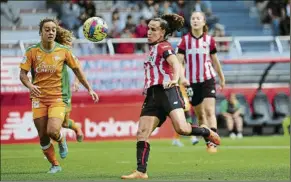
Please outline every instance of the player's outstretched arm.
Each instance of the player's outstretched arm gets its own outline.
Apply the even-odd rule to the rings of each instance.
[[[98,102],[99,98],[98,96],[93,90],[89,84],[81,68],[79,67],[75,68],[72,69],[77,78],[80,82],[88,91],[90,95],[91,95],[94,102]]]

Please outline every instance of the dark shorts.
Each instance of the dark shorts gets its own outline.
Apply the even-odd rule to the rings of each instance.
[[[155,85],[147,89],[147,95],[143,104],[142,109],[140,116],[156,116],[160,121],[158,127],[160,127],[165,121],[170,112],[175,109],[181,108],[183,109],[185,104],[181,94],[180,89],[178,86],[167,89],[164,89],[162,85]]]
[[[187,91],[191,105],[193,106],[197,106],[197,105],[201,104],[204,99],[204,98],[208,98],[211,97],[216,98],[216,94],[215,79],[213,78],[211,79],[210,79],[200,83],[191,83],[189,87],[186,89],[192,89],[192,97],[191,94],[189,96],[189,90],[187,90]]]

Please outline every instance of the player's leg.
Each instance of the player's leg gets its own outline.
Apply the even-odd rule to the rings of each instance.
[[[216,92],[215,82],[214,78],[209,80],[206,80],[206,81],[202,83],[201,92],[202,98],[202,102],[201,104],[204,111],[206,117],[207,125],[212,131],[217,132],[217,121],[215,113]],[[207,151],[211,153],[213,153],[217,152],[217,150],[216,145],[210,142],[206,142],[207,146]]]
[[[42,103],[39,101],[33,101],[33,110],[32,108],[33,113],[33,117],[35,126],[38,132],[39,140],[40,138],[40,143],[43,153],[51,164],[52,166],[48,172],[49,173],[55,173],[62,170],[61,169],[61,168],[56,156],[53,144],[51,143],[50,138],[47,133],[48,113],[48,111],[47,106],[46,106]]]
[[[186,121],[192,125],[196,125],[199,126],[196,120],[196,119],[193,118],[190,108],[187,112],[185,108],[184,112],[186,120]],[[195,144],[199,143],[199,140],[197,136],[191,136],[191,141],[193,145],[197,145]],[[190,106],[190,103],[189,104]]]
[[[166,113],[170,113],[168,114],[172,121],[173,126],[177,133],[182,135],[189,136],[193,135],[198,136],[202,136],[209,139],[214,142],[218,144],[220,144],[220,138],[216,133],[211,131],[204,125],[203,126],[203,127],[194,126],[186,121],[186,120],[183,108],[184,108],[184,102],[181,96],[181,93],[178,87],[172,87],[174,88],[166,89],[165,91],[166,97],[164,97],[163,103],[163,107]]]
[[[233,119],[236,126],[237,131],[238,133],[237,134],[237,138],[241,139],[242,137],[243,139],[243,133],[242,135],[243,129],[243,120],[241,116],[235,116]]]
[[[203,102],[202,103],[206,117],[206,119],[208,123],[207,125],[214,131],[216,132],[217,130],[217,121],[215,113],[215,100],[216,102],[215,98],[211,97],[207,97],[209,98],[204,98]]]
[[[147,164],[149,156],[150,150],[149,137],[154,130],[158,125],[160,120],[157,117],[153,116],[141,116],[139,122],[137,133],[136,155],[137,161],[137,169],[132,173],[128,175],[124,175],[120,178],[125,179],[139,179],[137,178],[143,179],[147,179],[148,177],[147,172],[146,174],[147,168]]]
[[[233,132],[234,130],[234,121],[231,115],[229,114],[225,115],[224,116],[226,122],[226,125],[229,132],[229,137],[233,139],[236,137],[235,133]]]
[[[65,103],[61,102],[57,103],[54,103],[49,106],[48,113],[48,119],[47,132],[51,139],[56,140],[54,141],[58,142],[59,152],[61,158],[65,158],[67,156],[68,150],[67,144],[66,141],[66,137],[62,134],[61,130],[65,115],[66,107]]]
[[[196,115],[198,122],[197,120],[197,124],[201,125],[205,125],[209,127],[208,124],[206,117],[206,114],[204,108],[203,100],[201,98],[201,102],[197,105],[193,105],[195,114]],[[205,141],[206,145],[208,145],[209,141],[206,137],[203,137]],[[196,103],[198,103],[197,101]]]
[[[170,112],[169,117],[171,118],[173,126],[177,133],[181,135],[190,136],[202,136],[206,138],[210,141],[218,145],[220,144],[220,138],[217,133],[216,133],[211,130],[205,125],[201,125],[201,127],[195,126],[193,124],[193,126],[189,123],[186,122],[186,118],[185,118],[183,109],[175,109]]]
[[[76,138],[78,142],[82,142],[84,137],[83,133],[81,129],[75,122],[75,121],[70,118],[70,110],[66,112],[66,115],[64,121],[62,125],[63,128],[66,128],[74,130],[74,131],[76,134]]]

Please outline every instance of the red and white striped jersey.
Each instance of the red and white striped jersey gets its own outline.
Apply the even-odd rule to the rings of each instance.
[[[146,89],[154,85],[165,84],[165,83],[170,81],[173,77],[173,73],[172,68],[168,62],[166,61],[167,57],[173,54],[175,54],[172,47],[170,43],[166,41],[165,41],[158,43],[150,47],[149,55],[147,58],[144,63],[145,75],[145,83],[144,88]]]
[[[191,32],[189,32],[189,33],[183,36],[177,47],[177,53],[181,53],[185,55],[186,64],[185,65],[185,70],[186,77],[189,81],[191,83],[200,83],[215,77],[217,75],[216,74],[212,65],[212,61],[210,55],[210,54],[214,54],[217,52],[216,48],[216,44],[214,39],[212,36],[208,35],[205,33],[201,36],[197,38],[193,36]]]

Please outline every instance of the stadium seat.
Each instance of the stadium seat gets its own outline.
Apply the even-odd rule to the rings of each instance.
[[[251,110],[250,106],[248,102],[243,94],[237,93],[236,96],[238,100],[241,105],[242,109],[242,113],[244,122],[245,125],[250,126],[262,126],[264,122],[264,121],[263,117],[254,117],[251,111]]]
[[[290,115],[289,104],[289,97],[284,93],[277,93],[274,98],[273,101],[274,110],[272,119],[266,122],[267,125],[277,126],[281,126],[281,124],[283,120],[286,116]]]
[[[289,102],[289,98],[287,94],[285,93],[278,93],[274,96],[273,101],[274,111],[274,115],[277,117],[284,117],[288,115],[290,115]]]
[[[261,91],[258,91],[255,96],[252,103],[253,107],[253,112],[254,118],[259,119],[263,122],[261,123],[266,123],[272,120],[273,115],[272,114],[271,104],[270,103],[266,94]]]

